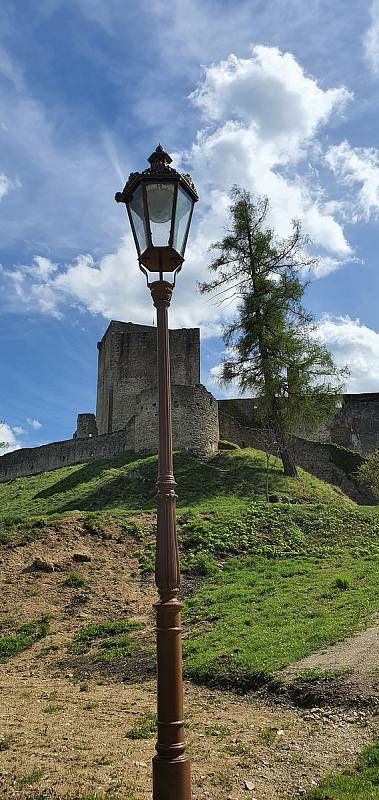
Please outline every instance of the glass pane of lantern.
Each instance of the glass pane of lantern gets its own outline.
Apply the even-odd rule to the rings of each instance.
[[[135,192],[129,204],[129,206],[135,231],[139,245],[140,253],[143,253],[147,249],[148,243],[146,232],[144,213],[143,203],[142,186],[140,185]]]
[[[174,183],[146,183],[147,200],[151,234],[153,246],[157,247],[164,246],[168,246],[171,226],[171,222],[173,206],[174,188]]]
[[[174,230],[173,245],[174,249],[182,255],[184,250],[186,235],[191,213],[193,202],[190,197],[180,185],[178,191],[176,213]]]

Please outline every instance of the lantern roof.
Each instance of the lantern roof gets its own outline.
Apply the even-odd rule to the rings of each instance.
[[[165,151],[161,144],[158,144],[156,150],[149,156],[148,160],[150,167],[141,172],[131,172],[122,192],[117,192],[115,196],[116,202],[128,202],[139,183],[145,180],[149,181],[154,180],[161,182],[169,180],[176,180],[188,191],[194,202],[198,201],[198,195],[191,177],[188,173],[180,173],[171,166],[172,158]]]

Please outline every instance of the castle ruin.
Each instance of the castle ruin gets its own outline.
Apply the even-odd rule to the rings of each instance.
[[[158,401],[155,327],[112,321],[98,345],[98,371],[96,413],[79,413],[77,423],[77,429],[72,439],[32,448],[23,448],[0,457],[0,482],[69,465],[119,456],[127,452],[154,453],[158,448]],[[241,446],[261,446],[259,424],[256,418],[256,405],[254,399],[217,400],[200,382],[200,329],[170,330],[173,441],[174,449],[205,456],[217,451],[219,439],[232,441]],[[315,435],[308,436],[302,432],[296,443],[299,465],[313,463],[317,443],[334,442],[364,455],[379,447],[379,393],[345,395],[341,406],[329,426]]]

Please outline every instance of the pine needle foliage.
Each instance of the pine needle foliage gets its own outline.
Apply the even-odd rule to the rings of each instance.
[[[282,461],[285,474],[297,476],[289,446],[289,436],[304,429],[314,430],[326,423],[335,413],[337,400],[342,390],[347,371],[337,367],[326,347],[317,337],[317,326],[311,314],[301,305],[306,285],[301,276],[318,262],[309,255],[310,240],[302,234],[300,221],[293,220],[292,232],[287,239],[279,239],[268,225],[269,203],[267,197],[254,197],[248,192],[235,186],[232,191],[232,204],[230,208],[230,228],[223,239],[211,246],[212,259],[208,268],[215,277],[199,285],[200,292],[215,294],[221,304],[238,302],[236,319],[224,327],[223,335],[228,355],[222,364],[220,383],[237,383],[243,391],[257,398],[260,421],[268,442],[268,448],[274,445]]]

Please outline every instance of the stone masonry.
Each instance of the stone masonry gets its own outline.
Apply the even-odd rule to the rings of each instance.
[[[158,405],[155,327],[112,321],[98,345],[98,375],[96,413],[79,413],[74,439],[33,448],[24,448],[0,457],[0,482],[68,465],[84,463],[93,459],[113,458],[127,452],[150,453],[158,452]],[[259,426],[254,399],[217,400],[200,382],[200,329],[170,330],[173,440],[174,449],[191,452],[203,456],[217,451],[219,439],[227,439],[243,446],[260,445]],[[318,444],[331,442],[342,445],[364,455],[379,447],[379,393],[344,395],[342,404],[329,427],[309,436],[302,431],[296,445],[299,464],[314,464],[311,470],[316,475],[321,455],[327,450],[317,450]]]
[[[139,396],[141,392],[157,386],[156,328],[152,327],[112,321],[98,346],[98,376],[96,418],[99,435],[123,429],[128,422],[139,410],[140,405]],[[170,330],[171,373],[173,386],[189,386],[194,387],[200,385],[200,329],[190,329]]]

